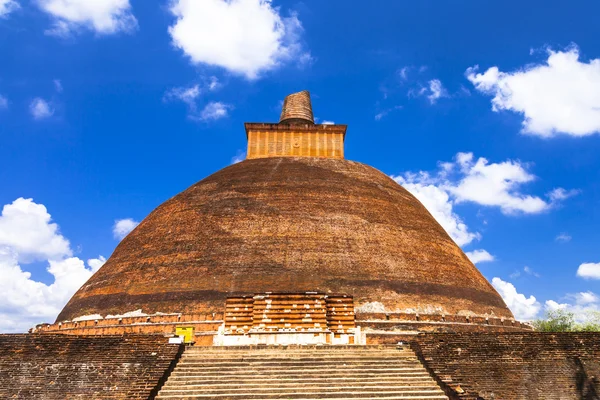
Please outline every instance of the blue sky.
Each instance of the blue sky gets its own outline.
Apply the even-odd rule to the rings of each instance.
[[[5,278],[0,285],[0,331],[21,331],[38,322],[51,321],[70,296],[113,251],[120,237],[162,202],[243,155],[246,143],[243,122],[277,122],[284,95],[304,89],[311,90],[316,118],[348,125],[345,157],[374,166],[403,184],[422,201],[497,288],[519,319],[540,317],[547,308],[566,307],[580,315],[600,307],[600,156],[600,27],[597,23],[600,5],[593,1],[504,1],[501,6],[472,1],[367,2],[329,1],[288,2],[257,0],[180,0],[152,2],[133,0],[0,0],[0,207],[0,272]]]

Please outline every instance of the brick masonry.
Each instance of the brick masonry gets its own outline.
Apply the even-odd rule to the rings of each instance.
[[[133,335],[129,336],[90,336],[42,335],[28,334],[30,335],[0,335],[0,399],[147,399],[155,396],[182,350],[181,345],[170,345],[165,337]]]
[[[445,391],[450,399],[475,400],[600,400],[600,333],[535,333],[431,333],[407,336],[403,338],[399,335],[382,335],[377,339],[381,343],[402,340],[409,343],[421,361]],[[0,398],[23,399],[152,399],[173,368],[182,351],[180,346],[167,344],[165,337],[136,335],[114,336],[29,335],[0,335]]]
[[[57,318],[57,323],[87,315],[121,315],[140,309],[147,314],[223,313],[226,297],[268,292],[297,293],[310,291],[344,294],[354,297],[357,312],[387,312],[442,313],[449,317],[466,314],[511,319],[512,315],[497,292],[416,198],[383,173],[365,165],[341,159],[308,157],[251,158],[221,170],[162,204],[119,244],[108,261],[72,298]]]
[[[412,339],[412,347],[427,367],[445,387],[450,398],[458,399],[511,400],[600,400],[600,333],[549,333],[531,332],[529,333],[489,333],[429,334],[419,335]]]

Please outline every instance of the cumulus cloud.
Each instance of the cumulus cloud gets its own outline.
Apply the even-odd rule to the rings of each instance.
[[[54,110],[50,104],[45,100],[41,98],[35,98],[30,104],[29,108],[30,112],[34,119],[39,120],[44,119],[50,117],[54,114]]]
[[[552,311],[559,309],[565,310],[574,314],[575,320],[580,323],[586,322],[591,317],[600,310],[600,297],[596,294],[590,291],[583,292],[567,294],[563,299],[561,303],[553,300],[549,300],[545,302],[545,310]]]
[[[578,268],[576,275],[579,277],[586,279],[600,279],[600,263],[582,263]]]
[[[88,258],[87,263],[91,270],[91,271],[95,273],[97,271],[105,264],[106,260],[106,258],[102,256],[97,257],[99,258],[95,258],[89,259]]]
[[[4,206],[0,218],[0,246],[9,247],[15,252],[18,262],[29,262],[52,259],[59,259],[63,257],[72,255],[69,242],[66,238],[61,235],[57,224],[51,221],[51,216],[43,204],[37,204],[31,199],[19,198],[12,203]]]
[[[534,180],[535,176],[528,172],[528,166],[518,161],[509,160],[499,163],[491,163],[485,158],[475,159],[472,153],[457,153],[453,161],[440,163],[437,171],[433,173],[422,171],[416,173],[408,172],[392,178],[402,185],[421,201],[428,210],[461,247],[481,237],[478,233],[470,232],[467,226],[454,211],[454,205],[468,202],[484,206],[498,208],[505,214],[512,215],[517,213],[526,214],[533,214],[542,212],[551,208],[557,200],[548,201],[536,196],[522,193],[524,185]]]
[[[541,305],[534,296],[526,297],[524,294],[518,293],[516,288],[512,283],[504,281],[497,277],[492,278],[492,284],[501,296],[509,308],[513,313],[516,319],[526,321],[531,320],[537,317],[541,308]]]
[[[486,206],[499,207],[504,214],[511,214],[516,212],[529,213],[538,213],[546,210],[551,206],[548,202],[537,196],[527,195],[520,192],[521,186],[534,180],[535,176],[527,172],[527,166],[517,161],[508,160],[504,162],[491,164],[484,158],[474,159],[473,153],[458,153],[455,160],[455,165],[462,176],[456,185],[452,185],[447,188],[455,197],[457,202],[472,202]]]
[[[5,18],[6,16],[20,7],[18,2],[14,0],[0,0],[0,18]]]
[[[430,179],[426,173],[416,174],[407,173],[403,176],[392,176],[392,178],[415,196],[427,209],[459,246],[463,246],[481,237],[478,233],[470,232],[467,226],[457,214],[453,210],[453,202],[448,191],[439,185],[439,182],[435,179]]]
[[[4,294],[0,307],[0,332],[23,332],[40,322],[52,322],[63,306],[74,293],[101,265],[106,260],[102,256],[89,260],[87,267],[82,260],[73,256],[68,240],[60,234],[58,227],[52,220],[44,205],[35,203],[32,199],[19,198],[12,203],[4,206],[0,220],[0,292]],[[23,269],[22,264],[27,264],[34,261],[44,261],[48,263],[47,271],[53,278],[53,283],[47,284],[33,279],[31,273]]]
[[[325,120],[321,122],[321,124],[326,125],[333,125],[336,123],[333,121]]]
[[[88,29],[100,35],[114,34],[120,32],[131,32],[137,29],[137,21],[131,11],[131,6],[128,0],[96,0],[92,1],[74,0],[36,0],[39,8],[53,18],[53,27],[46,31],[48,35],[67,36],[82,29]]]
[[[121,240],[129,234],[138,224],[140,223],[130,218],[116,220],[113,226],[113,235],[116,240]]]
[[[303,30],[301,23],[295,14],[285,17],[281,17],[279,8],[273,7],[271,0],[206,0],[202,1],[186,0],[173,0],[170,10],[177,20],[169,29],[174,46],[182,50],[194,64],[204,64],[217,66],[255,80],[262,72],[274,69],[283,64],[294,60],[300,63],[311,62],[310,54],[303,49],[300,39]]]
[[[564,51],[547,50],[548,58],[544,63],[530,64],[512,72],[502,72],[495,66],[482,73],[478,73],[478,66],[467,69],[466,76],[479,92],[492,96],[492,110],[496,112],[504,110],[513,111],[524,116],[522,132],[547,138],[559,134],[563,134],[580,137],[600,132],[600,59],[594,59],[588,62],[581,62],[578,48],[574,46]]]
[[[476,250],[472,251],[466,253],[467,257],[471,260],[472,263],[476,264],[486,262],[490,262],[495,260],[495,257],[485,250],[481,249]]]

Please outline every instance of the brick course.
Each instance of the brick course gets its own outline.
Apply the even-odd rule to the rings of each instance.
[[[168,344],[167,338],[154,336],[76,336],[43,334],[45,335],[0,335],[0,399],[146,399],[154,397],[182,350],[181,346]]]
[[[489,333],[425,334],[412,338],[412,347],[425,364],[449,390],[447,394],[456,399],[533,400],[600,400],[600,333],[549,333],[531,332],[529,333]],[[466,392],[459,394],[455,390],[458,386]]]

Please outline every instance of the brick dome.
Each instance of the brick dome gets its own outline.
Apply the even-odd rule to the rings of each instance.
[[[121,314],[139,309],[146,313],[174,313],[221,312],[227,296],[271,292],[296,293],[309,291],[353,295],[357,312],[399,312],[459,315],[489,315],[512,318],[512,314],[496,291],[416,198],[386,175],[367,165],[341,159],[304,157],[250,159],[227,167],[204,179],[159,206],[121,242],[107,262],[73,297],[58,316],[59,321],[92,314]]]

